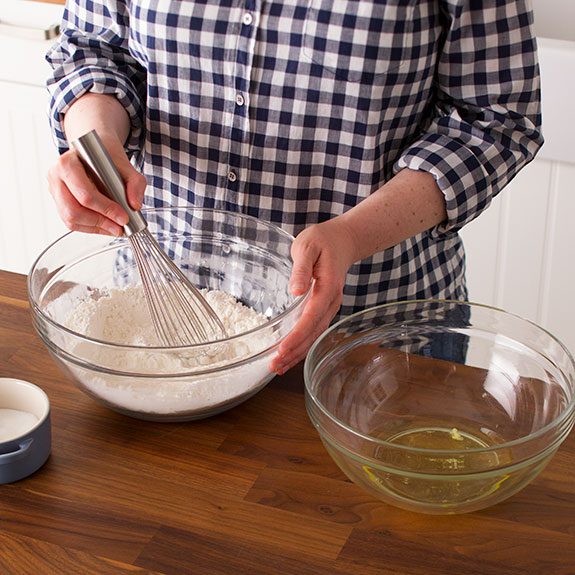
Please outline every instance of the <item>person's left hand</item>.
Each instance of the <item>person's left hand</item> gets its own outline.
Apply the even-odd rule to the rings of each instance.
[[[313,281],[312,291],[299,320],[287,337],[279,345],[278,352],[271,364],[271,369],[281,375],[304,358],[314,341],[328,326],[340,307],[347,273],[349,268],[356,259],[355,237],[340,217],[335,219],[308,227],[297,236],[292,246],[293,267],[290,279],[290,289],[293,295],[302,295],[308,290]]]

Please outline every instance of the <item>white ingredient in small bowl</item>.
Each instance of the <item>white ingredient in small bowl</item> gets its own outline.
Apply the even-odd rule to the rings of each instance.
[[[12,440],[21,436],[30,431],[37,423],[38,419],[34,414],[20,410],[0,408],[0,443],[3,442]]]

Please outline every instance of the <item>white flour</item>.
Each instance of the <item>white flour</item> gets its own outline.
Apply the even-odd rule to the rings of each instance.
[[[134,375],[124,375],[95,371],[73,364],[68,366],[88,391],[115,407],[144,414],[208,413],[216,408],[252,392],[269,381],[273,375],[269,369],[270,355],[266,354],[244,365],[231,366],[270,347],[276,339],[271,329],[244,336],[237,341],[210,346],[201,353],[192,349],[183,351],[145,349],[158,345],[142,288],[114,289],[103,295],[81,299],[75,302],[74,309],[65,322],[66,327],[91,338],[116,344],[138,346],[142,349],[133,349],[102,347],[89,343],[79,343],[73,351],[74,355],[97,366]],[[211,291],[203,294],[220,318],[229,336],[242,334],[269,321],[266,317],[236,301],[234,297],[222,291]],[[149,374],[166,375],[180,375],[174,378],[145,377]],[[205,374],[198,373],[224,366],[229,368]]]

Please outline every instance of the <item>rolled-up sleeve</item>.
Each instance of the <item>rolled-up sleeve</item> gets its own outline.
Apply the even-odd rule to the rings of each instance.
[[[129,115],[131,123],[131,132],[125,147],[131,152],[142,150],[144,110],[146,93],[146,71],[131,54],[128,47],[129,29],[129,16],[125,1],[111,0],[96,2],[89,0],[76,0],[68,2],[63,18],[61,36],[45,56],[52,69],[52,73],[47,82],[50,97],[49,116],[54,138],[60,153],[67,150],[68,146],[63,127],[63,119],[66,112],[75,101],[87,92],[114,95],[124,107]]]
[[[524,165],[533,159],[542,144],[539,72],[531,9],[525,0],[444,0],[442,4],[447,30],[437,65],[436,104],[432,120],[422,136],[404,151],[394,166],[396,172],[404,168],[427,171],[433,174],[446,202],[447,220],[429,232],[435,237],[456,232],[488,207],[492,199],[515,175]]]

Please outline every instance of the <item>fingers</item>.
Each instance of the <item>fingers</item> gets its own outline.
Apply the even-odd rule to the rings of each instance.
[[[313,288],[312,295],[305,308],[299,321],[287,337],[283,340],[278,348],[278,352],[271,365],[272,370],[281,375],[305,358],[308,351],[314,342],[328,327],[331,321],[337,312],[341,303],[342,295],[341,290],[316,283]]]
[[[82,206],[70,192],[62,180],[56,180],[50,184],[50,190],[55,201],[58,213],[63,222],[70,230],[88,233],[98,233],[107,235],[118,236],[122,235],[123,231],[122,227],[100,214]]]
[[[116,161],[116,166],[125,184],[126,190],[126,196],[130,207],[134,210],[140,210],[142,206],[144,196],[147,183],[145,176],[135,170],[125,154],[123,154],[120,161]]]
[[[146,187],[146,180],[144,176],[132,170],[132,175],[126,181],[126,194],[128,203],[132,209],[137,211],[142,208],[143,200]]]
[[[314,279],[311,296],[306,304],[301,317],[291,332],[279,345],[278,352],[271,365],[272,369],[281,375],[304,358],[311,345],[328,326],[338,310],[342,300],[346,275],[352,260],[348,251],[347,240],[340,232],[339,226],[331,221],[321,224],[317,224],[305,229],[297,236],[292,245],[293,270],[290,279],[290,289],[295,296],[305,293]]]
[[[116,203],[107,197],[100,193],[94,184],[87,175],[82,163],[75,152],[70,152],[63,155],[60,162],[61,168],[58,173],[70,192],[80,205],[103,216],[121,226],[127,223],[128,219],[124,210]]]
[[[296,239],[292,245],[292,258],[294,262],[289,283],[291,293],[296,296],[304,294],[309,288],[312,281],[314,266],[318,257],[317,250],[313,244],[306,242],[304,233]]]
[[[62,155],[58,161],[50,170],[48,174],[49,188],[57,207],[59,215],[69,229],[89,233],[100,233],[117,236],[122,235],[124,226],[128,221],[128,215],[121,206],[101,193],[87,174],[81,161],[74,151],[69,151]],[[126,191],[129,204],[135,209],[140,209],[146,185],[146,181],[143,175],[139,174],[130,163],[122,148],[118,150],[112,150],[111,154],[120,173],[126,184]]]

